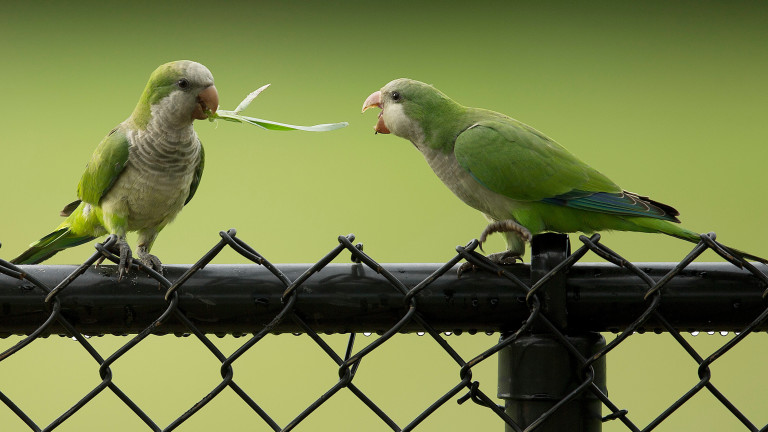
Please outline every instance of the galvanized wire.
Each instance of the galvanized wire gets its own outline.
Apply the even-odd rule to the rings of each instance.
[[[477,252],[477,240],[457,249],[456,255],[414,286],[408,287],[396,275],[363,251],[362,245],[354,243],[354,235],[339,236],[337,245],[325,256],[293,280],[236,235],[235,229],[220,233],[221,240],[173,282],[135,259],[131,270],[149,275],[164,290],[165,308],[150,324],[132,336],[118,349],[105,357],[97,351],[74,322],[62,313],[62,295],[77,288],[78,279],[97,261],[104,259],[117,263],[120,258],[113,253],[114,236],[96,245],[96,253],[52,288],[24,269],[0,259],[0,278],[22,280],[31,285],[48,315],[20,341],[0,354],[0,363],[20,351],[56,326],[75,339],[97,364],[101,382],[50,423],[42,426],[0,390],[0,400],[33,431],[53,431],[107,388],[113,393],[152,431],[174,431],[229,387],[254,412],[262,423],[274,431],[291,431],[343,389],[349,390],[392,431],[407,431],[415,429],[439,408],[454,398],[460,406],[469,400],[483,407],[511,431],[536,431],[548,420],[559,415],[565,405],[586,394],[596,397],[609,412],[602,421],[618,420],[630,431],[651,431],[703,389],[709,391],[748,431],[768,431],[768,426],[758,427],[722,392],[712,383],[712,364],[755,331],[761,329],[768,317],[768,305],[764,305],[748,324],[740,328],[737,335],[711,354],[702,356],[682,336],[682,330],[672,325],[663,311],[665,288],[677,278],[706,250],[712,250],[733,266],[746,270],[768,291],[768,276],[715,240],[714,234],[702,235],[701,240],[686,257],[661,277],[654,278],[600,242],[600,235],[580,236],[581,247],[549,268],[534,282],[521,279],[509,267],[496,264]],[[180,322],[184,332],[195,336],[220,364],[221,381],[180,416],[165,426],[160,426],[113,381],[112,365],[153,333],[159,333],[171,318]],[[180,297],[189,281],[225,248],[230,248],[253,263],[264,267],[283,288],[281,306],[275,315],[229,356],[222,353],[200,327],[180,306]],[[337,354],[320,335],[328,330],[319,322],[309,323],[299,304],[300,287],[344,252],[350,253],[354,262],[372,269],[386,280],[392,291],[402,298],[401,313],[394,323],[363,349],[355,349],[355,333],[350,333],[344,355]],[[281,425],[234,380],[234,367],[239,358],[285,322],[290,321],[309,337],[337,366],[338,380],[287,424]],[[655,327],[671,334],[674,339],[697,364],[699,381],[644,427],[630,419],[630,411],[611,400],[596,379],[595,365],[651,321]],[[420,305],[420,295],[441,278],[457,278],[454,267],[464,259],[478,269],[498,275],[497,282],[524,302],[528,315],[513,328],[506,328],[498,342],[472,358],[464,359],[435,327]],[[447,384],[448,389],[406,424],[398,423],[353,381],[364,359],[399,333],[415,330],[432,338],[456,365],[458,380]],[[534,333],[547,334],[565,349],[578,366],[579,375],[571,390],[534,420],[526,423],[515,419],[496,398],[481,389],[481,383],[473,378],[473,369],[521,339]],[[562,281],[578,261],[591,252],[645,285],[643,310],[633,316],[628,316],[613,340],[591,355],[585,355],[572,342],[559,306],[551,288]],[[584,328],[578,322],[567,322],[569,328]],[[486,383],[482,388],[496,388],[496,383]]]

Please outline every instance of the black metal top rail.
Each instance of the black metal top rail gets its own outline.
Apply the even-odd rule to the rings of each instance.
[[[360,263],[327,265],[295,287],[297,298],[293,310],[318,331],[326,333],[353,332],[382,332],[396,324],[409,306],[408,301],[378,272]],[[215,334],[244,334],[258,332],[282,310],[285,285],[270,269],[254,264],[242,265],[208,265],[178,287],[178,306],[202,332]],[[765,282],[746,269],[725,263],[690,263],[665,284],[659,310],[671,325],[682,331],[739,331],[767,307],[764,298]],[[57,295],[63,315],[84,334],[133,334],[142,331],[167,309],[166,293],[155,279],[138,272],[116,283],[115,266],[88,267]],[[439,331],[462,332],[506,331],[517,328],[530,314],[525,292],[500,275],[484,270],[465,272],[459,278],[454,267],[414,295],[422,315]],[[648,282],[627,269],[608,263],[577,263],[567,270],[560,282],[564,303],[556,308],[553,296],[543,298],[545,312],[560,308],[564,313],[558,323],[567,331],[619,331],[648,308]],[[51,304],[45,302],[46,294],[25,279],[0,278],[0,336],[32,333],[50,314]],[[440,270],[441,264],[381,264],[410,290]],[[56,286],[77,270],[77,266],[20,266],[30,276],[50,287]],[[657,283],[674,269],[678,263],[639,263],[635,265]],[[274,267],[290,281],[296,281],[311,268],[311,264],[282,264]],[[506,271],[529,286],[533,285],[530,265],[506,266]],[[165,276],[170,281],[178,281],[191,270],[189,266],[167,266]],[[185,333],[186,325],[169,319],[155,333]],[[272,330],[277,333],[303,331],[293,320],[282,320]],[[659,331],[660,327],[652,316],[637,331]],[[45,328],[43,335],[68,333],[56,323]],[[417,322],[410,322],[401,328],[401,332],[414,332],[423,330]],[[754,330],[768,330],[767,319]]]

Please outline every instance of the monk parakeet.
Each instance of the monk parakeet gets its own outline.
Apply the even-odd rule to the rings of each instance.
[[[678,213],[673,207],[622,189],[604,175],[578,159],[560,145],[537,130],[503,114],[483,109],[461,106],[431,85],[409,79],[396,79],[370,95],[363,104],[363,112],[372,107],[382,108],[375,128],[376,133],[391,133],[411,141],[445,185],[466,204],[482,212],[490,222],[480,236],[481,245],[490,233],[501,232],[505,237],[508,251],[488,256],[496,262],[507,263],[520,259],[533,235],[543,232],[591,232],[614,230],[661,233],[696,243],[700,240],[699,234],[679,226]],[[744,257],[766,262],[761,258],[742,253]]]
[[[159,271],[163,269],[160,260],[149,252],[158,234],[194,196],[200,182],[204,165],[204,150],[192,126],[194,119],[207,119],[206,111],[215,112],[218,107],[218,95],[211,72],[204,66],[192,61],[175,61],[160,66],[152,74],[132,114],[115,128],[99,143],[86,167],[77,188],[77,200],[67,205],[60,213],[67,218],[54,231],[31,245],[29,249],[13,260],[14,264],[32,264],[46,260],[61,250],[88,242],[105,234],[114,234],[118,237],[117,247],[120,257],[118,273],[121,278],[131,265],[132,252],[125,238],[127,232],[138,231],[138,258],[147,265]]]

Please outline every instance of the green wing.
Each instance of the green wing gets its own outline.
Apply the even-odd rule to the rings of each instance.
[[[78,185],[78,196],[82,201],[92,204],[98,204],[101,199],[111,188],[127,164],[130,144],[122,128],[118,127],[114,129],[100,142],[89,161]]]
[[[454,151],[459,164],[466,170],[483,186],[495,192],[519,201],[537,201],[564,207],[609,214],[648,217],[676,222],[679,213],[672,207],[633,193],[624,191],[605,176],[579,160],[560,145],[528,126],[511,119],[480,122],[460,134],[457,138]]]
[[[195,171],[190,187],[189,194],[185,202],[185,205],[192,199],[195,194],[201,180],[204,168],[205,157],[204,150],[201,142],[200,144],[200,161]]]
[[[621,189],[605,176],[579,160],[560,145],[533,129],[512,119],[505,121],[485,121],[477,123],[460,134],[456,139],[454,151],[459,164],[473,176],[477,181],[490,190],[516,200],[527,201],[538,201],[580,191],[588,195],[595,192],[622,193]]]

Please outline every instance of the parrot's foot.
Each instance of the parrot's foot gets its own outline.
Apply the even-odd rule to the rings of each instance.
[[[512,232],[516,233],[526,242],[530,242],[532,238],[531,232],[526,228],[515,221],[510,219],[491,222],[483,231],[479,240],[481,251],[482,249],[482,245],[490,234],[501,232]]]
[[[489,254],[486,258],[495,263],[501,265],[510,265],[514,264],[519,260],[522,264],[523,260],[521,254],[513,251],[506,251],[504,252]]]
[[[133,263],[132,251],[131,251],[130,247],[125,239],[121,237],[115,245],[115,247],[118,249],[114,252],[118,253],[120,258],[118,268],[118,282],[125,276]]]
[[[138,256],[141,262],[150,268],[162,274],[163,272],[163,267],[161,262],[158,257],[149,253],[143,245],[139,245],[138,250]]]
[[[520,253],[508,250],[504,252],[489,254],[486,258],[494,263],[501,265],[511,265],[515,264],[519,260],[522,264],[523,260]],[[475,271],[478,267],[473,264],[469,262],[465,262],[458,268],[457,276],[460,277],[463,272],[470,270]]]

